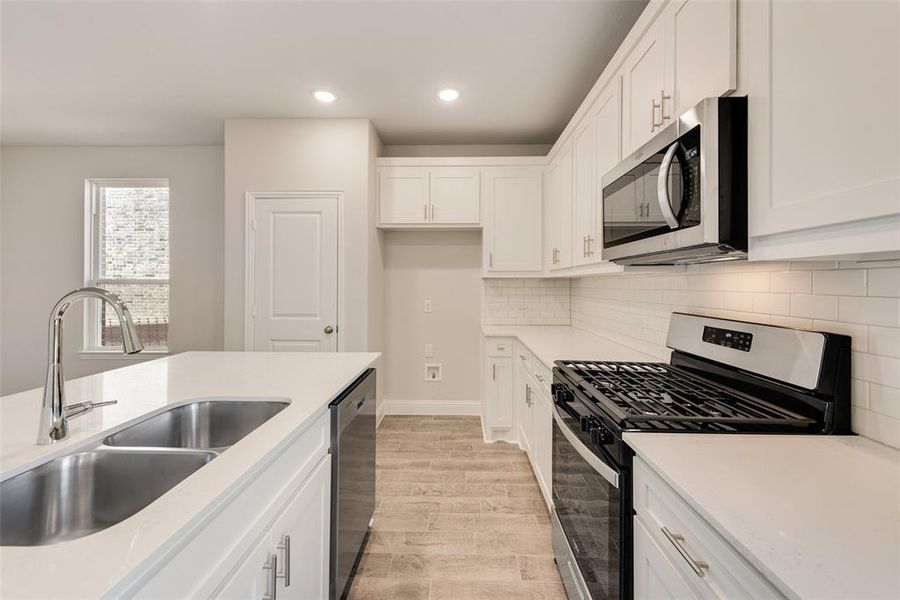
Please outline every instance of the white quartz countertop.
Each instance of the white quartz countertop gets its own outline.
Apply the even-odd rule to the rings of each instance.
[[[779,590],[791,598],[900,598],[900,451],[858,436],[798,436],[702,434],[625,433],[625,442],[678,492]]]
[[[482,334],[487,337],[516,337],[546,366],[552,369],[555,360],[590,360],[658,362],[658,359],[610,340],[570,326],[504,326],[482,325]]]
[[[193,400],[214,398],[287,399],[290,405],[146,508],[121,523],[82,538],[47,546],[25,547],[0,547],[0,597],[98,598],[189,527],[285,440],[328,410],[326,405],[379,358],[376,353],[289,353],[189,352],[138,364],[67,382],[67,402],[118,400],[118,404],[97,409],[70,422],[70,438],[49,447],[35,444],[42,392],[41,388],[0,398],[0,480],[82,446],[92,447],[107,435],[150,415]]]

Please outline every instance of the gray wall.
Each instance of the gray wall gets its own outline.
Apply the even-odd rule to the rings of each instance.
[[[223,149],[219,147],[4,147],[0,185],[2,222],[2,301],[0,305],[0,349],[4,358],[0,375],[0,395],[42,386],[46,364],[46,327],[50,308],[61,295],[84,284],[84,179],[89,178],[169,178],[171,192],[170,207],[171,243],[170,352],[222,349],[223,291]],[[67,378],[82,376],[129,364],[133,357],[83,358],[78,355],[82,337],[82,310],[75,306],[66,316],[65,357]]]

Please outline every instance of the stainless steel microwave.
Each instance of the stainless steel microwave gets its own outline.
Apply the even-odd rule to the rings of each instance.
[[[747,99],[743,97],[707,98],[666,127],[602,178],[603,216],[603,257],[624,265],[654,265],[695,263],[746,258],[747,242]]]

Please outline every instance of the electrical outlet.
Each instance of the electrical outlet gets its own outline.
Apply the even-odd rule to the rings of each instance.
[[[442,381],[442,368],[440,363],[426,363],[425,368],[425,381]]]
[[[432,358],[434,355],[434,348],[433,344],[425,344],[424,356],[427,358]]]
[[[427,315],[427,313],[432,313],[432,302],[429,298],[424,301],[424,311]]]

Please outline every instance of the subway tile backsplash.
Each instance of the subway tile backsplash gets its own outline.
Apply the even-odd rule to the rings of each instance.
[[[487,325],[571,325],[570,290],[570,279],[483,279],[482,314],[481,323]]]
[[[806,329],[843,333],[853,338],[853,429],[858,433],[900,449],[900,261],[885,261],[877,263],[816,262],[728,263],[689,266],[686,271],[589,277],[571,280],[572,325],[666,360],[670,351],[664,346],[669,317],[673,310]]]

